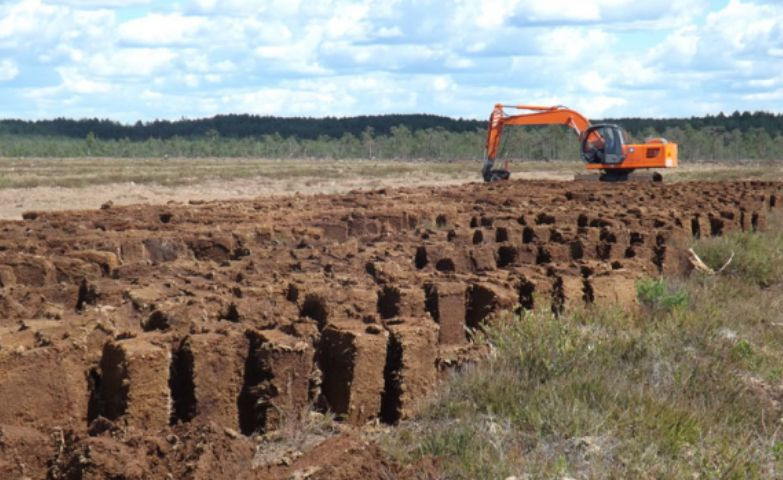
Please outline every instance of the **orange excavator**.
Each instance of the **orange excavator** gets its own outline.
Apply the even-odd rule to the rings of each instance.
[[[489,182],[508,179],[510,175],[507,159],[502,168],[495,168],[495,161],[500,149],[502,132],[505,126],[514,125],[564,125],[574,130],[579,137],[580,145],[580,156],[585,163],[588,170],[600,170],[599,179],[603,181],[621,181],[628,180],[631,173],[638,169],[671,168],[678,166],[677,145],[662,138],[648,139],[644,144],[630,144],[627,132],[616,124],[599,124],[593,125],[580,113],[562,106],[547,107],[526,105],[512,106],[497,104],[492,113],[489,120],[485,157],[482,173],[485,181]],[[506,115],[504,108],[527,111],[516,115]],[[657,172],[652,179],[659,182],[662,177]]]

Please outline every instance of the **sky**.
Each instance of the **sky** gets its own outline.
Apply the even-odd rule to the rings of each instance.
[[[566,105],[590,117],[677,117],[749,110],[783,112],[783,0],[355,0],[178,0],[0,0],[0,118],[107,118],[128,123],[158,119],[198,118],[231,113],[312,117],[394,113],[428,113],[468,118],[487,118],[494,103]]]

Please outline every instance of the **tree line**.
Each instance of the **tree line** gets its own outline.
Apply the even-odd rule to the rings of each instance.
[[[123,157],[213,157],[396,159],[471,160],[483,158],[486,122],[425,115],[390,115],[370,117],[307,119],[278,118],[279,127],[267,126],[251,135],[249,125],[242,125],[241,119],[268,119],[273,117],[230,115],[207,119],[159,123],[166,134],[153,135],[155,122],[130,126],[102,120],[0,121],[0,157],[71,157],[90,156]],[[632,141],[642,141],[650,137],[663,137],[679,144],[680,159],[687,161],[722,161],[737,162],[780,159],[783,148],[783,115],[758,112],[753,114],[738,114],[701,117],[690,120],[674,119],[625,119],[609,120],[628,129]],[[578,160],[578,140],[569,129],[559,126],[509,127],[505,130],[500,158],[528,160]],[[132,136],[118,136],[97,128],[84,131],[85,127],[101,126],[117,126],[137,132]],[[223,129],[211,128],[201,132],[202,125],[222,125]],[[168,127],[182,129],[180,134],[172,134]],[[190,130],[185,127],[196,125],[200,127]],[[218,119],[225,123],[209,123]]]
[[[319,137],[340,138],[349,133],[354,136],[359,136],[368,128],[380,135],[389,135],[393,127],[403,125],[413,131],[436,128],[441,128],[451,132],[467,132],[481,128],[484,122],[424,114],[403,115],[399,114],[368,116],[312,118],[298,117],[278,117],[243,114],[229,114],[200,119],[158,120],[126,124],[106,119],[74,119],[58,118],[51,120],[34,120],[30,121],[11,119],[0,120],[0,134],[52,136],[58,136],[84,139],[90,132],[100,139],[141,141],[154,138],[160,139],[201,137],[216,133],[222,137],[243,138],[277,134],[285,138],[294,137],[298,139],[314,140]]]
[[[369,116],[313,118],[297,117],[278,117],[243,114],[231,114],[199,119],[159,120],[126,124],[106,119],[76,119],[58,118],[49,120],[0,119],[0,135],[22,135],[55,136],[83,139],[90,133],[101,139],[141,141],[154,138],[158,139],[202,137],[215,132],[222,137],[243,138],[277,134],[283,137],[312,140],[324,136],[337,139],[348,133],[357,137],[363,134],[369,127],[377,135],[389,135],[393,127],[404,126],[412,132],[430,129],[441,129],[454,133],[471,132],[486,129],[486,121],[422,114],[401,115],[397,114]],[[659,132],[674,128],[683,129],[690,126],[696,129],[709,128],[728,131],[737,130],[744,133],[753,129],[762,129],[774,136],[783,133],[783,115],[766,112],[735,112],[730,115],[723,114],[686,118],[626,118],[597,120],[593,123],[618,123],[632,134],[638,135],[650,128]]]

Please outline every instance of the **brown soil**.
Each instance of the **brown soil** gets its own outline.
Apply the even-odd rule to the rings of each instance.
[[[29,188],[0,188],[0,219],[20,219],[23,212],[32,210],[53,211],[80,209],[96,209],[110,201],[113,205],[160,204],[171,201],[186,202],[193,200],[213,201],[221,200],[251,199],[260,196],[279,196],[299,194],[331,194],[346,193],[353,190],[423,186],[438,187],[464,184],[478,177],[478,173],[471,170],[469,175],[449,174],[439,174],[431,172],[388,176],[357,176],[346,178],[283,177],[279,178],[258,177],[227,180],[203,180],[187,185],[168,186],[153,184],[140,184],[129,182],[91,185],[83,187],[40,186]],[[515,173],[515,178],[534,180],[572,180],[573,174],[544,171],[526,171]]]
[[[436,463],[411,472],[385,462],[375,446],[361,435],[362,426],[379,422],[392,424],[413,414],[444,374],[475,354],[470,333],[502,310],[551,307],[556,313],[593,303],[634,304],[637,277],[687,271],[684,248],[693,237],[764,228],[768,211],[779,206],[783,183],[679,183],[673,185],[514,181],[495,185],[471,184],[456,188],[405,188],[343,194],[110,208],[80,212],[28,213],[25,220],[0,223],[0,478],[246,478],[389,478],[428,475]],[[324,412],[333,412],[339,422],[325,426],[314,419]]]
[[[329,194],[344,193],[357,189],[371,189],[426,185],[433,186],[459,185],[467,181],[447,176],[430,174],[424,179],[413,175],[375,178],[364,177],[344,179],[300,177],[294,178],[258,178],[225,180],[206,180],[187,185],[167,186],[153,184],[121,183],[100,184],[82,187],[39,186],[31,188],[0,188],[0,219],[20,219],[23,212],[32,210],[53,211],[79,209],[96,209],[109,201],[115,205],[160,204],[172,201],[187,202],[191,200],[201,200],[205,201],[222,200],[251,199],[260,196],[277,196],[298,194]]]

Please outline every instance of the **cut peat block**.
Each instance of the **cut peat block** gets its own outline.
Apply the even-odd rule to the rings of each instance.
[[[410,418],[416,411],[417,405],[429,395],[436,385],[437,379],[436,363],[438,348],[438,325],[421,321],[421,319],[409,319],[389,326],[390,332],[384,376],[385,383],[381,409],[381,421],[392,424],[403,418]]]
[[[248,330],[249,349],[245,365],[243,386],[238,400],[240,428],[243,433],[264,432],[276,429],[288,418],[293,418],[304,413],[310,402],[309,394],[314,368],[314,351],[310,343],[282,332],[273,330]]]
[[[169,372],[171,360],[171,354],[169,350],[140,338],[108,342],[104,348],[100,364],[101,377],[100,386],[100,396],[103,401],[102,415],[111,420],[120,421],[127,425],[149,430],[162,429],[169,424],[171,412],[171,400],[169,388]]]
[[[365,325],[345,322],[338,325],[330,324],[323,330],[320,343],[319,362],[323,377],[322,384],[322,392],[327,409],[353,424],[360,425],[378,417],[380,410],[381,396],[384,389],[384,369],[386,362],[388,334],[385,330],[377,325]]]

